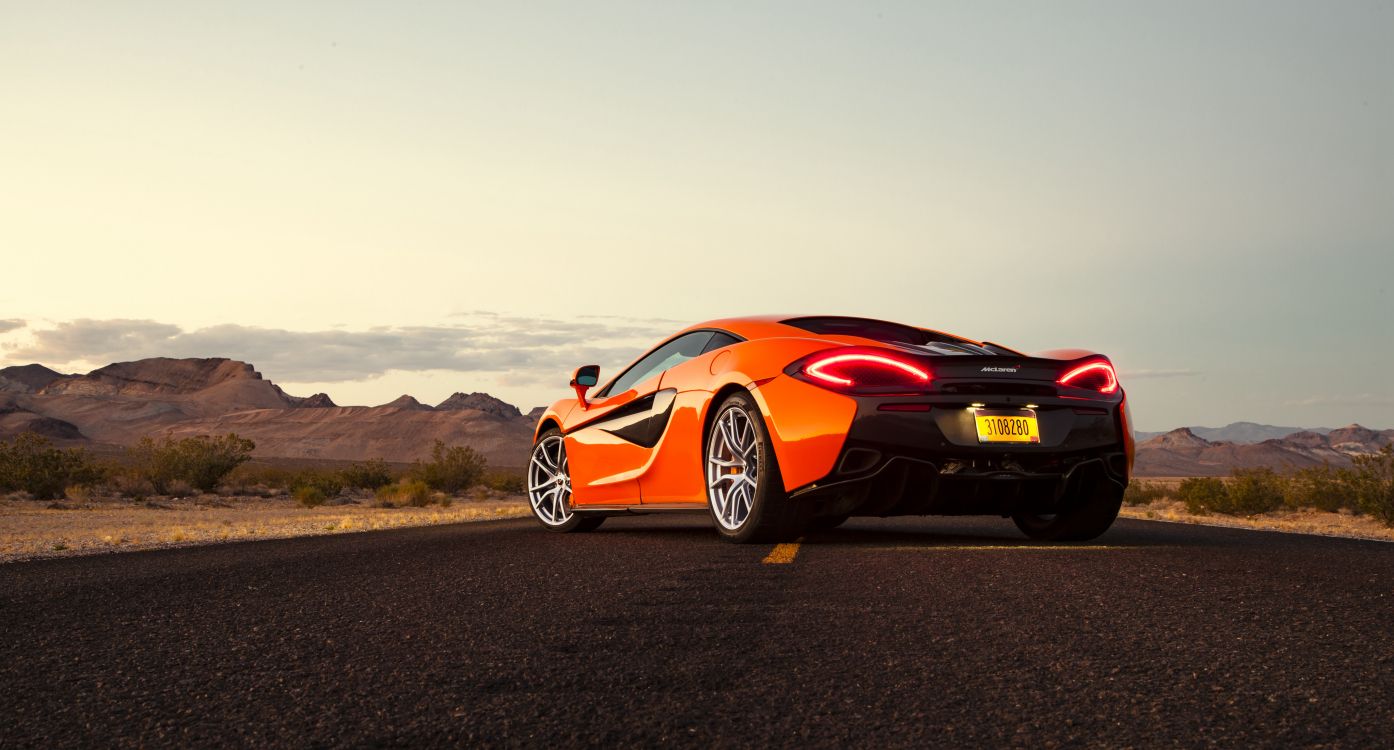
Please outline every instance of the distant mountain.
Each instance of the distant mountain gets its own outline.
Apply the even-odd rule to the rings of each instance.
[[[432,411],[433,407],[422,403],[413,397],[405,394],[392,401],[375,408],[384,409],[389,408],[419,411]]]
[[[79,442],[84,439],[77,427],[69,422],[41,415],[19,406],[15,397],[7,393],[0,393],[0,439],[5,439],[23,432],[32,432],[59,442]]]
[[[1323,434],[1329,433],[1332,428],[1309,428],[1285,427],[1246,422],[1235,422],[1223,427],[1211,427],[1191,426],[1186,428],[1195,435],[1209,441],[1223,441],[1239,443],[1257,443],[1265,440],[1282,438],[1297,432],[1307,431]],[[1146,440],[1166,434],[1162,432],[1151,432],[1137,431],[1136,438],[1140,441]]]
[[[328,408],[337,407],[337,405],[326,393],[317,393],[312,396],[297,400],[295,405],[299,408]]]
[[[65,376],[40,364],[25,365],[0,368],[0,392],[25,393],[33,393],[43,388],[55,380]]]
[[[0,440],[25,431],[41,433],[61,442],[128,445],[146,436],[185,436],[234,432],[257,442],[256,455],[299,458],[415,460],[427,454],[434,439],[476,448],[495,466],[524,466],[535,422],[522,416],[517,408],[485,393],[455,394],[436,409],[406,395],[380,407],[339,407],[325,393],[302,398],[289,395],[245,362],[221,358],[201,359],[154,358],[113,364],[81,375],[63,375],[38,365],[0,369]]]
[[[1222,476],[1237,468],[1269,467],[1278,470],[1288,470],[1328,464],[1335,466],[1350,465],[1352,456],[1377,452],[1385,446],[1394,444],[1394,430],[1376,431],[1355,424],[1322,434],[1314,431],[1298,431],[1279,438],[1252,443],[1207,440],[1188,428],[1180,428],[1138,443],[1135,471],[1138,476]]]
[[[435,406],[437,410],[448,410],[471,409],[507,419],[522,417],[521,411],[516,407],[486,393],[473,393],[466,394],[457,392]]]
[[[1389,444],[1394,436],[1394,430],[1375,431],[1357,424],[1353,424],[1348,426],[1332,430],[1325,436],[1327,444],[1334,450],[1351,455],[1377,452],[1382,447]],[[1292,440],[1297,435],[1289,436],[1288,440]]]

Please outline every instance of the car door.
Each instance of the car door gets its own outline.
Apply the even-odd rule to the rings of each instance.
[[[674,398],[666,430],[640,480],[642,504],[673,507],[706,503],[704,465],[703,422],[712,397],[713,365],[728,347],[737,344],[740,340],[724,332],[713,333],[701,356],[670,367],[662,374],[659,386],[660,391],[672,393]]]
[[[575,408],[568,414],[563,428],[572,483],[573,503],[578,506],[637,505],[640,501],[639,475],[648,463],[671,408],[674,392],[660,390],[661,375],[669,368],[700,355],[711,338],[712,331],[697,331],[679,336],[660,345],[639,359],[588,401],[586,409]]]

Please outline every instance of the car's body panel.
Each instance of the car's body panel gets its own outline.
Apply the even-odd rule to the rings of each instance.
[[[1127,465],[1127,477],[1132,478],[1136,452],[1136,436],[1134,432],[1133,424],[1129,402],[1125,396],[1122,401],[1121,407],[1119,412],[1120,430],[1124,443]]]
[[[703,424],[711,393],[699,390],[677,391],[674,409],[665,435],[648,466],[640,478],[640,500],[645,505],[699,502],[704,496],[703,451]]]
[[[719,331],[737,340],[684,360],[620,393],[588,397],[584,406],[574,398],[558,400],[539,419],[538,432],[554,424],[564,433],[572,480],[572,502],[576,509],[695,507],[706,500],[703,451],[712,410],[728,392],[749,393],[760,410],[787,492],[836,509],[855,500],[853,512],[1000,512],[1016,503],[998,491],[1006,478],[1062,488],[1083,468],[1110,481],[1127,483],[1135,449],[1128,406],[1121,387],[1113,394],[1094,394],[1056,384],[1065,368],[1106,358],[1086,350],[1060,349],[1029,356],[998,346],[923,328],[928,345],[884,341],[838,332],[813,334],[797,316],[760,316],[709,321],[681,330],[630,364],[631,368],[668,343],[695,332]],[[913,396],[853,396],[814,384],[787,369],[807,356],[842,347],[874,348],[923,361],[934,374],[927,391]],[[973,415],[977,407],[1031,409],[1039,423],[1039,444],[1005,446],[980,443]],[[971,486],[976,494],[985,480],[991,498],[962,505],[932,497],[944,488]],[[962,357],[928,350],[937,340],[964,350],[983,346]],[[626,374],[626,366],[593,392],[603,395]],[[867,501],[872,487],[887,499]],[[902,476],[890,490],[886,482],[891,476]],[[888,406],[922,411],[883,411]],[[665,353],[648,361],[668,361]]]
[[[790,490],[809,484],[826,475],[833,469],[857,410],[857,403],[851,398],[781,375],[764,382],[752,391],[763,414],[773,448],[780,465],[785,489]]]
[[[566,448],[573,489],[572,501],[576,506],[624,504],[637,501],[639,494],[638,476],[652,454],[652,449],[636,445],[602,429],[584,427],[566,435]]]
[[[654,376],[630,389],[587,404],[586,408],[572,408],[561,425],[564,434],[573,490],[572,500],[575,505],[627,503],[637,501],[639,494],[638,478],[654,451],[655,447],[638,444],[616,434],[613,430],[624,425],[625,409],[657,391],[661,376]]]

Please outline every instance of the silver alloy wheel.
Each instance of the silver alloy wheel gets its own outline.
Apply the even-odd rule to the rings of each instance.
[[[570,506],[571,488],[564,442],[560,435],[552,435],[542,440],[535,446],[530,462],[528,473],[528,492],[533,511],[542,522],[550,526],[561,526],[572,518]]]
[[[706,468],[708,491],[715,517],[722,527],[731,531],[738,531],[749,517],[753,506],[759,473],[756,430],[745,410],[737,406],[732,406],[723,411],[714,422],[708,441]]]

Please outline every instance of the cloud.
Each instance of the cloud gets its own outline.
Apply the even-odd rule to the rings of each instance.
[[[55,365],[77,362],[98,364],[151,357],[228,357],[250,362],[270,378],[293,382],[338,382],[364,380],[396,371],[500,372],[516,383],[552,377],[582,364],[601,363],[613,367],[627,362],[678,326],[672,323],[625,319],[564,320],[476,313],[460,324],[439,326],[396,326],[359,330],[296,331],[227,324],[192,330],[152,320],[73,320],[32,332],[31,341],[9,352],[9,357]]]
[[[1320,395],[1294,400],[1286,401],[1284,405],[1301,407],[1308,406],[1394,406],[1394,396],[1364,393],[1351,395]]]
[[[19,319],[0,319],[0,334],[20,329],[26,327],[26,321]]]
[[[1200,371],[1185,369],[1139,369],[1137,370],[1126,370],[1120,373],[1120,379],[1125,380],[1176,378],[1200,376]]]

